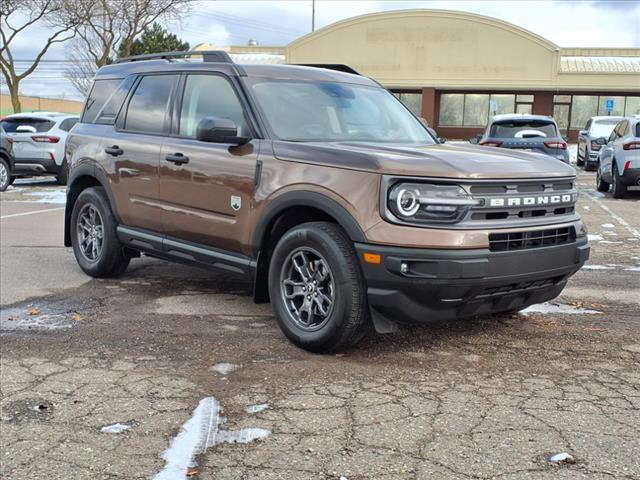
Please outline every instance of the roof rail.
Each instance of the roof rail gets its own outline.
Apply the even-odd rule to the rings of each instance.
[[[212,50],[208,51],[204,50],[201,51],[195,50],[189,51],[182,51],[164,52],[132,56],[119,59],[114,63],[121,63],[160,59],[164,59],[168,60],[176,58],[181,58],[193,56],[202,56],[204,62],[233,63],[233,61],[227,52],[220,50]]]
[[[358,75],[362,75],[351,67],[347,65],[343,64],[297,64],[295,65],[302,66],[320,68],[338,71]]]

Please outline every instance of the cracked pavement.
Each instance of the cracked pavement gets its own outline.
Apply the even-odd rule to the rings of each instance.
[[[224,430],[256,427],[271,430],[270,437],[250,443],[222,443],[197,456],[191,479],[490,479],[639,479],[640,475],[640,277],[640,243],[631,230],[640,228],[637,212],[639,193],[624,201],[594,195],[592,174],[581,173],[579,209],[593,233],[622,243],[594,242],[591,265],[601,268],[583,270],[573,278],[558,303],[601,311],[597,314],[551,313],[479,318],[425,327],[406,327],[399,334],[369,337],[355,350],[332,356],[311,355],[290,345],[280,333],[268,307],[251,303],[248,284],[220,275],[145,258],[134,262],[123,278],[111,280],[64,279],[52,285],[42,282],[56,275],[56,265],[74,266],[72,253],[61,246],[61,231],[44,240],[34,235],[44,221],[53,232],[63,217],[61,211],[2,220],[2,261],[15,270],[2,269],[2,286],[16,278],[25,285],[17,300],[3,299],[0,327],[0,477],[10,479],[150,479],[164,467],[163,453],[203,397],[213,396],[221,403]],[[2,215],[25,211],[20,190],[2,195]],[[574,456],[575,464],[552,464],[547,457],[564,451]],[[224,361],[239,367],[225,376],[209,368]],[[103,433],[100,428],[120,423],[131,427],[121,433]],[[20,244],[20,271],[9,259]],[[630,229],[608,214],[603,205],[628,222]],[[248,406],[265,403],[268,408],[248,414]],[[66,328],[47,328],[50,318]],[[23,188],[55,188],[46,183]],[[35,203],[32,210],[47,208]]]

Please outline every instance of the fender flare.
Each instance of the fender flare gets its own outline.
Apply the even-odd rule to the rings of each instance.
[[[255,258],[258,255],[264,235],[277,217],[285,210],[292,207],[311,207],[321,211],[335,219],[338,224],[343,228],[352,241],[362,243],[366,243],[367,239],[361,227],[351,214],[341,205],[335,200],[323,194],[309,191],[295,191],[285,193],[272,200],[261,217],[257,225],[252,238],[252,248]]]
[[[66,202],[65,207],[64,242],[64,246],[71,246],[70,229],[70,224],[73,205],[70,201],[70,195],[74,185],[78,178],[87,176],[95,179],[104,189],[108,197],[114,215],[118,223],[121,223],[118,213],[114,208],[115,205],[109,181],[107,176],[102,169],[97,167],[94,164],[86,163],[73,168],[70,172],[67,182]]]

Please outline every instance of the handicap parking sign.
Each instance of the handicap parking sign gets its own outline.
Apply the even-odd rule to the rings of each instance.
[[[605,103],[605,111],[608,112],[612,112],[614,108],[614,100],[612,99],[607,99]]]

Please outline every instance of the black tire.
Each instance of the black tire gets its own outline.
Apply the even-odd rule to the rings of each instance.
[[[63,167],[59,174],[55,176],[56,180],[56,183],[63,186],[67,184],[67,173],[66,168]]]
[[[297,226],[285,233],[274,249],[269,268],[269,291],[272,305],[280,328],[290,341],[301,348],[314,352],[333,352],[345,350],[357,344],[366,334],[370,327],[366,295],[366,284],[360,269],[353,243],[339,226],[328,222],[312,222]],[[293,283],[287,272],[299,275],[300,269],[294,269],[295,259],[301,252],[311,259],[315,258],[315,267],[305,270],[310,278],[316,278],[319,271],[322,279],[315,288],[322,296],[330,291],[333,297],[333,301],[325,316],[320,315],[321,324],[310,325],[315,316],[311,313],[307,313],[308,326],[301,325],[300,317],[291,310],[297,308],[293,305],[302,295],[302,303],[309,302],[310,312],[317,311],[312,295],[308,295],[314,288],[309,281],[306,285],[302,275],[296,286],[307,293],[298,293],[287,303],[284,297],[287,291],[286,282]],[[320,292],[322,281],[333,285],[327,288]]]
[[[9,181],[9,185],[12,185],[16,179],[18,177],[12,176],[11,176]]]
[[[579,148],[577,153],[576,160],[576,165],[579,166],[583,166],[584,164],[584,158],[582,159],[581,159],[579,151]],[[586,158],[586,149],[585,151],[585,156]]]
[[[0,157],[0,192],[4,192],[12,182],[11,179],[9,163],[4,159]]]
[[[603,180],[600,174],[600,170],[598,166],[596,174],[596,185],[597,191],[602,192],[608,192],[610,188],[610,183],[607,182]]]
[[[85,273],[93,277],[100,278],[118,277],[126,270],[130,260],[124,253],[116,232],[117,223],[110,207],[108,198],[102,187],[91,187],[82,191],[75,202],[71,218],[71,238],[73,250],[78,264]],[[102,226],[102,240],[96,256],[91,259],[91,252],[87,253],[83,252],[79,230],[87,231],[87,228],[79,228],[80,218],[86,219],[85,214],[90,214],[92,208],[99,216],[99,222]]]
[[[614,161],[612,169],[613,169],[612,175],[613,179],[612,186],[612,194],[614,198],[619,199],[624,198],[627,193],[627,185],[623,184],[618,172],[618,168]]]

